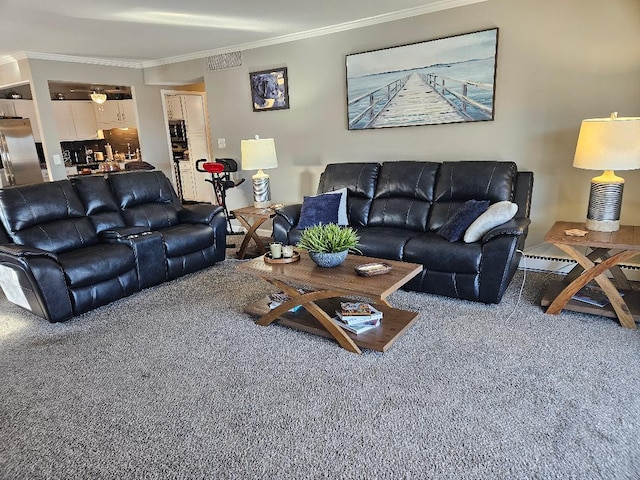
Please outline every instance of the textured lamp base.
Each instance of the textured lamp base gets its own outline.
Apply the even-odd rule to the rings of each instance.
[[[587,219],[585,225],[587,230],[603,232],[614,232],[619,230],[620,225],[619,220],[604,220],[602,221]]]
[[[589,230],[604,232],[613,232],[619,230],[619,222],[624,181],[617,183],[598,182],[594,177],[591,184],[588,212],[585,226]]]
[[[271,206],[270,185],[269,181],[269,177],[265,174],[261,176],[254,175],[252,178],[254,201],[254,208],[266,208]]]

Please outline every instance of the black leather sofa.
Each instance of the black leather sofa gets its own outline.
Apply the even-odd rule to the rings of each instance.
[[[348,192],[347,209],[349,225],[356,229],[360,237],[359,249],[367,256],[423,264],[423,272],[408,283],[406,289],[487,303],[499,303],[518,266],[528,229],[533,180],[533,172],[518,172],[516,163],[490,161],[428,162],[396,161],[382,163],[348,163],[327,165],[320,179],[318,193],[333,191],[346,187]],[[437,234],[439,230],[465,201],[472,200],[507,201],[517,203],[519,210],[513,219],[489,231],[480,241],[469,243],[462,241],[451,242]],[[276,211],[273,223],[274,240],[296,245],[302,232],[296,228],[300,215],[301,205],[290,205]]]
[[[68,180],[0,189],[0,284],[8,300],[51,322],[62,321],[141,290],[215,264],[225,258],[226,221],[222,207],[205,204],[182,206],[164,173],[135,171],[101,176],[76,177]]]

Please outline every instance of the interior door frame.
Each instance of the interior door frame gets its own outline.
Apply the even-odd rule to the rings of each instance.
[[[205,135],[207,146],[207,151],[209,160],[213,160],[213,151],[211,137],[211,128],[209,118],[206,92],[187,90],[160,89],[161,96],[166,139],[169,153],[169,160],[171,167],[171,179],[176,189],[178,181],[175,170],[169,127],[169,122],[167,106],[167,96],[174,95],[197,95],[202,97],[204,121],[205,125]],[[195,166],[196,159],[190,157],[189,160],[194,171],[196,171]]]

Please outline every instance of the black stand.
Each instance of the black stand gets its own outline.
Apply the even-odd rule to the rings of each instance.
[[[233,216],[229,211],[226,204],[226,190],[237,187],[246,180],[243,178],[236,182],[231,179],[231,173],[238,170],[237,162],[229,158],[215,159],[215,162],[209,162],[205,159],[196,160],[196,171],[211,174],[211,178],[204,180],[212,184],[218,205],[222,206],[227,222],[227,235],[244,235],[240,232],[234,232],[231,223]],[[232,244],[227,244],[228,249],[236,246]]]

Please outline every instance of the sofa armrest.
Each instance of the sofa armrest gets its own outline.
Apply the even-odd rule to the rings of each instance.
[[[293,244],[297,243],[297,232],[293,230],[298,223],[302,204],[294,204],[292,205],[288,205],[277,210],[272,222],[273,230],[272,236],[274,240],[287,244]],[[293,236],[289,235],[293,232]]]
[[[197,204],[185,206],[182,210],[178,210],[178,219],[180,223],[205,224],[210,224],[217,214],[218,214],[224,210],[221,206],[208,204]]]
[[[38,248],[15,244],[0,244],[0,253],[10,256],[19,257],[48,257],[52,259],[57,262],[57,256],[55,253],[43,250]]]
[[[286,220],[287,223],[292,227],[296,226],[298,223],[302,206],[302,204],[291,204],[293,205],[288,205],[276,210],[276,216],[279,216]]]
[[[73,315],[73,309],[69,295],[64,273],[54,253],[31,247],[12,244],[1,244],[0,249],[0,285],[8,300],[51,322],[64,321]]]
[[[483,236],[482,243],[485,243],[499,236],[505,235],[516,236],[527,235],[528,227],[531,222],[529,218],[514,218],[492,229]]]

